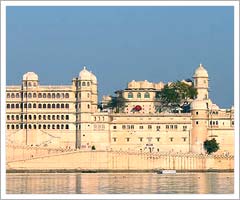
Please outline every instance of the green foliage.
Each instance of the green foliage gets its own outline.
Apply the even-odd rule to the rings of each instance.
[[[126,99],[123,97],[121,93],[119,94],[117,95],[119,96],[111,96],[111,101],[107,104],[105,108],[110,108],[114,110],[118,113],[123,111],[124,108],[126,103]]]
[[[208,140],[204,141],[204,149],[208,152],[206,153],[210,154],[219,150],[219,142],[218,144],[215,138],[211,139],[213,140]]]
[[[183,103],[184,102],[188,102],[189,99],[193,99],[196,98],[197,94],[197,90],[192,86],[194,85],[189,86],[189,85],[183,82],[177,81],[178,82],[174,82],[169,85],[165,85],[163,89],[160,91],[156,93],[156,99],[160,101],[161,105],[160,108],[158,108],[160,111],[165,110],[171,110],[175,108],[180,107]]]

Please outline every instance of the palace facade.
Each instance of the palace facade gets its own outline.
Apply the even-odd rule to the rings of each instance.
[[[85,68],[80,72],[78,77],[72,79],[72,85],[41,85],[39,81],[38,75],[33,72],[27,72],[23,77],[21,85],[7,86],[6,91],[6,131],[7,145],[37,146],[41,147],[89,150],[94,149],[98,150],[137,151],[160,152],[185,152],[204,153],[203,142],[207,139],[215,138],[220,145],[219,153],[234,153],[234,111],[233,107],[229,109],[221,109],[209,99],[208,84],[209,79],[207,70],[200,63],[193,76],[194,82],[185,82],[188,84],[193,84],[198,93],[197,98],[191,101],[190,109],[190,113],[183,113],[180,111],[176,113],[164,112],[157,112],[157,108],[160,102],[156,99],[156,93],[162,90],[165,84],[161,82],[157,83],[153,83],[146,81],[132,81],[128,83],[127,88],[120,91],[127,100],[126,106],[122,112],[118,113],[102,111],[98,108],[98,88],[96,76]],[[103,105],[112,99],[109,97],[103,97]],[[137,106],[142,108],[136,112],[133,110]]]

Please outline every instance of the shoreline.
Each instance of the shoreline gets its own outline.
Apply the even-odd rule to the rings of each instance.
[[[160,170],[162,170],[163,169],[155,170],[107,170],[109,169],[103,170],[105,169],[100,170],[98,169],[94,170],[90,170],[84,169],[86,170],[80,169],[45,169],[47,170],[41,169],[33,169],[35,170],[27,169],[7,169],[6,172],[7,174],[22,173],[156,173]],[[234,169],[208,169],[206,170],[176,170],[177,173],[200,173],[215,172],[222,173],[229,172],[234,172]]]

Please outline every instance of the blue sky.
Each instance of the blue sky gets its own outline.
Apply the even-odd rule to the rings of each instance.
[[[192,77],[194,71],[201,61],[208,71],[210,80],[210,98],[221,107],[229,107],[233,105],[234,93],[234,82],[233,78],[234,68],[233,33],[234,35],[233,7],[7,7],[7,85],[20,84],[23,74],[28,71],[35,71],[39,76],[40,84],[44,85],[53,84],[71,84],[71,80],[78,75],[84,65],[96,75],[98,79],[99,99],[103,95],[113,94],[116,90],[126,88],[127,82],[134,80],[146,80],[154,82],[164,82],[180,80]]]

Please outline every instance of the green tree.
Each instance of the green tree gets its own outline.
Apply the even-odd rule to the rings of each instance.
[[[160,101],[160,105],[157,109],[160,111],[166,110],[170,111],[175,108],[180,107],[185,103],[189,101],[189,99],[193,99],[196,98],[197,94],[197,90],[193,87],[193,83],[192,85],[189,85],[183,82],[178,81],[170,84],[166,84],[162,90],[156,93],[156,100],[159,101]]]
[[[219,150],[219,142],[218,144],[215,138],[211,139],[213,140],[208,140],[204,141],[204,149],[208,152],[206,153],[210,154]]]
[[[115,110],[116,113],[123,112],[124,107],[125,109],[126,100],[122,95],[122,93],[120,93],[116,96],[111,96],[111,100],[110,101],[105,107],[106,108],[110,108],[114,110]]]

